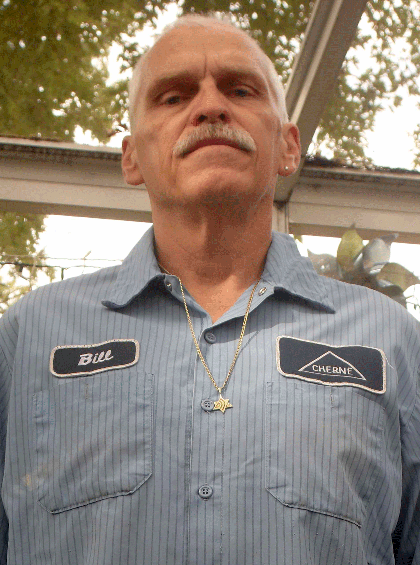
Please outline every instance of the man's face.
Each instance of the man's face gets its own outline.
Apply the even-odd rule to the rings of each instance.
[[[161,39],[149,53],[143,67],[141,85],[135,103],[134,131],[123,147],[123,168],[127,182],[134,184],[146,183],[152,203],[169,206],[182,202],[189,204],[197,201],[215,203],[222,198],[239,200],[249,197],[257,201],[263,197],[272,199],[277,175],[284,165],[285,141],[281,134],[281,124],[274,92],[269,82],[267,64],[262,54],[249,38],[238,32],[224,27],[184,26],[173,30]],[[130,161],[130,171],[124,164]]]

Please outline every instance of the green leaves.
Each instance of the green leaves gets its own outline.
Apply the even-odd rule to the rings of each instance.
[[[107,86],[108,75],[106,59],[109,48],[114,40],[124,46],[142,25],[156,16],[156,7],[162,7],[162,2],[132,0],[116,3],[112,0],[11,0],[7,2],[0,0],[0,135],[4,135],[72,140],[76,126],[92,131],[93,136],[105,142],[116,126],[124,121],[126,106],[125,84],[123,90],[124,104],[119,104],[117,88],[121,97],[121,86]],[[44,283],[54,278],[54,270],[47,267],[42,253],[35,253],[36,244],[43,227],[43,218],[39,216],[22,216],[0,213],[0,255],[1,259],[0,312],[34,286],[44,272]]]
[[[104,142],[115,123],[124,119],[125,105],[119,105],[117,114],[114,107],[111,112],[114,90],[105,83],[109,78],[105,61],[109,48],[114,40],[122,45],[140,28],[140,23],[155,18],[156,8],[161,2],[148,2],[136,0],[126,0],[117,9],[111,0],[83,2],[79,0],[71,0],[64,2],[60,0],[10,0],[8,4],[0,3],[0,134],[5,134],[30,137],[35,136],[59,139],[72,139],[76,125],[92,130],[93,136]]]
[[[354,227],[344,233],[338,247],[336,258],[331,255],[325,254],[315,255],[308,250],[308,255],[316,271],[321,275],[351,283],[369,287],[389,296],[406,307],[406,300],[404,293],[409,287],[420,283],[420,279],[400,264],[389,262],[391,244],[397,238],[398,234],[389,234],[373,239],[365,245]]]
[[[401,265],[396,263],[387,263],[381,270],[377,275],[377,280],[384,281],[398,288],[399,291],[404,292],[411,286],[416,284],[420,284],[420,279]]]
[[[35,248],[40,234],[44,229],[42,216],[31,215],[23,216],[10,213],[0,212],[0,272],[1,276],[0,287],[0,315],[4,312],[9,306],[38,283],[40,274],[44,273],[46,282],[53,280],[55,273],[53,268],[46,266],[44,252],[35,253]]]
[[[355,229],[349,229],[343,236],[340,242],[337,252],[337,261],[344,271],[351,271],[354,266],[354,261],[363,249],[363,241]]]
[[[360,25],[358,35],[347,55],[338,84],[329,104],[325,111],[314,139],[314,152],[330,151],[335,159],[343,159],[352,164],[370,165],[364,154],[366,143],[364,132],[372,129],[377,113],[383,108],[401,105],[402,98],[409,95],[419,97],[420,87],[418,80],[420,73],[420,28],[418,24],[420,16],[420,3],[406,0],[397,3],[380,0],[370,0]],[[417,167],[420,159],[420,147],[412,167]]]

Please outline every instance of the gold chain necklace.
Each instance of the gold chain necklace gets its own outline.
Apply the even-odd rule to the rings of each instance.
[[[229,399],[222,397],[222,391],[226,386],[232,373],[240,351],[252,302],[255,291],[260,281],[259,278],[252,289],[245,313],[237,347],[230,367],[226,377],[221,387],[218,386],[205,360],[198,343],[194,330],[185,297],[183,286],[181,281],[177,276],[179,282],[189,326],[198,355],[213,385],[219,393],[219,399],[214,403],[213,410],[220,410],[223,414],[227,408],[232,408],[233,406],[229,401]],[[166,274],[172,274],[160,265],[159,266]]]

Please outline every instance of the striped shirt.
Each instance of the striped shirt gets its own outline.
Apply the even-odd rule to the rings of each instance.
[[[274,232],[262,277],[256,289],[240,354],[223,396],[234,406],[224,412],[211,410],[218,395],[198,357],[187,322],[178,278],[160,272],[153,251],[153,230],[148,231],[122,265],[43,287],[27,295],[2,317],[0,333],[0,396],[2,485],[0,515],[0,563],[12,565],[297,565],[420,565],[420,406],[419,387],[420,343],[417,323],[400,305],[371,290],[318,276],[307,259],[300,256],[291,237]],[[222,384],[233,358],[251,288],[216,322],[185,292],[197,340],[218,385]]]

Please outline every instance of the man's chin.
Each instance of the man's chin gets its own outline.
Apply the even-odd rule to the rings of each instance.
[[[223,207],[227,205],[233,207],[252,207],[262,200],[273,198],[272,191],[267,186],[267,179],[256,178],[255,171],[240,171],[224,168],[200,170],[190,174],[184,174],[178,174],[173,185],[165,188],[161,185],[154,190],[149,190],[150,197],[154,200],[157,206],[174,210],[178,207],[187,207],[192,210],[204,206],[209,207]]]
[[[247,195],[251,196],[256,192],[255,187],[248,183],[238,182],[238,179],[230,179],[222,175],[215,175],[206,182],[192,183],[181,190],[181,194],[188,199],[198,200],[202,202],[227,201],[234,199],[246,199]]]
[[[206,209],[211,211],[218,215],[223,214],[222,209],[234,221],[233,216],[249,210],[253,209],[264,201],[270,199],[271,203],[273,198],[271,194],[263,193],[254,186],[236,183],[228,183],[220,181],[219,183],[212,182],[205,185],[204,184],[186,187],[179,193],[180,199],[177,203],[192,210]]]
[[[220,196],[238,193],[246,193],[255,191],[255,177],[250,171],[242,170],[238,167],[229,166],[215,167],[210,166],[190,174],[180,175],[177,180],[182,193],[191,195],[195,194],[203,197],[207,194],[219,194]]]

